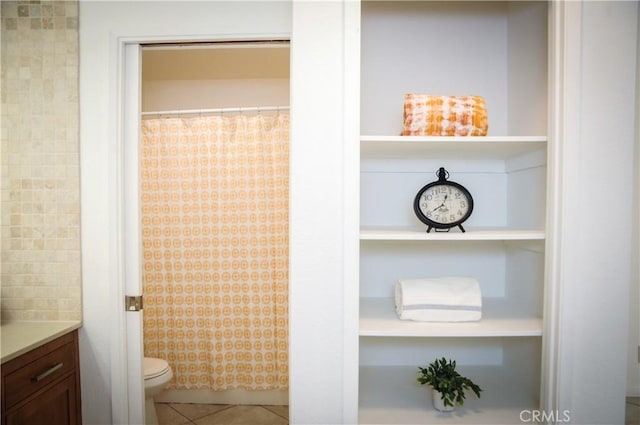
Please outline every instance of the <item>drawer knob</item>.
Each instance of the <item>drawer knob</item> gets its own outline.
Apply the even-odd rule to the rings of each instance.
[[[32,382],[38,382],[44,379],[56,371],[63,367],[63,363],[59,362],[48,369],[42,373],[32,378]]]

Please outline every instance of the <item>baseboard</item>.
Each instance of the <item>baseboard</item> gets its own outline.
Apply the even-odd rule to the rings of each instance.
[[[156,402],[167,403],[186,403],[209,404],[259,405],[288,405],[288,390],[269,390],[251,391],[238,389],[222,391],[203,390],[167,389],[154,398]]]

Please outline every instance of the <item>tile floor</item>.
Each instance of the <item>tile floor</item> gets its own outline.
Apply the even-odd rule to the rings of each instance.
[[[288,406],[258,406],[236,405],[192,404],[164,403],[156,403],[156,408],[159,425],[281,425],[288,425]],[[640,425],[640,397],[628,397],[626,401],[626,412],[625,425]]]
[[[626,406],[625,425],[640,425],[640,397],[627,397],[626,402]]]
[[[163,403],[156,403],[156,410],[159,425],[282,425],[288,425],[288,406],[263,406],[241,405],[197,404]]]

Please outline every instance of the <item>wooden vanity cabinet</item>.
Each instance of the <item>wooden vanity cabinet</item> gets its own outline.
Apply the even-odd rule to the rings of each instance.
[[[2,369],[2,423],[6,425],[34,425],[39,424],[54,425],[77,425],[82,423],[81,416],[80,382],[78,346],[78,334],[76,330],[47,343],[3,364]]]

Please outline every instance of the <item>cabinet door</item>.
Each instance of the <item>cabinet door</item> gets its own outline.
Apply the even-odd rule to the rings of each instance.
[[[75,375],[72,374],[67,377],[24,404],[14,410],[6,416],[5,425],[41,425],[64,424],[74,425],[78,423],[76,400],[76,384]]]

